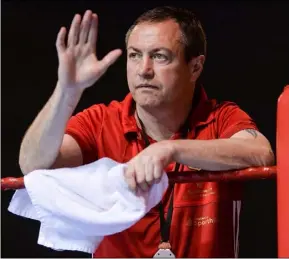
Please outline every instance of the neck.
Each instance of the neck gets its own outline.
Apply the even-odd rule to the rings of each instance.
[[[163,109],[157,108],[153,108],[147,109],[136,105],[136,111],[138,116],[144,125],[146,134],[155,140],[158,141],[169,139],[174,133],[176,133],[185,122],[190,112],[192,105],[191,101],[186,104],[182,103],[184,105],[171,106],[173,107]],[[141,127],[140,123],[136,115],[136,119],[139,127]]]

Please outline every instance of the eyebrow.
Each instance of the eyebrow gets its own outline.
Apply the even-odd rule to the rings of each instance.
[[[170,53],[171,53],[173,52],[169,49],[164,47],[159,47],[161,48],[156,48],[151,50],[150,52],[154,52],[161,51],[161,50],[166,51]],[[134,47],[131,46],[126,49],[129,50],[131,49],[137,52],[141,52],[142,51]]]

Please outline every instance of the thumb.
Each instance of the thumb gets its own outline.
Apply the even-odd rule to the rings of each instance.
[[[103,70],[107,70],[109,66],[111,66],[119,57],[122,53],[122,50],[118,49],[116,49],[110,52],[100,61],[103,68]]]

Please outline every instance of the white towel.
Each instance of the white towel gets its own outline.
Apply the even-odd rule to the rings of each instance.
[[[40,228],[38,240],[38,244],[57,250],[72,250],[90,253],[94,253],[104,236],[109,235],[126,230],[140,220],[147,212],[161,201],[162,197],[168,186],[168,179],[166,174],[164,173],[160,182],[153,185],[148,192],[143,192],[139,190],[135,194],[130,191],[123,177],[123,172],[127,165],[118,163],[108,158],[103,158],[90,164],[74,168],[65,168],[50,170],[36,170],[23,177],[26,189],[17,190],[13,196],[8,209],[11,213],[28,218],[40,221]]]

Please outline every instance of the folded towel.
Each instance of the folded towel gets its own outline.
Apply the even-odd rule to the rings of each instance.
[[[129,190],[128,186],[124,180],[123,172],[127,165],[116,162],[108,158],[103,158],[90,164],[72,168],[65,168],[46,170],[35,170],[24,177],[25,189],[17,190],[14,194],[8,208],[10,212],[20,216],[40,221],[40,228],[38,240],[38,244],[57,250],[72,250],[90,253],[94,253],[104,236],[120,232],[126,230],[137,222],[152,208],[160,202],[168,186],[168,179],[166,174],[164,173],[160,182],[153,185],[149,191],[145,192],[138,190],[135,194]]]

